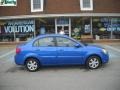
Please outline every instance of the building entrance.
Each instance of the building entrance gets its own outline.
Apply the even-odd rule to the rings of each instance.
[[[71,36],[71,19],[67,18],[58,18],[56,19],[55,20],[55,28],[56,34],[60,34],[61,31],[65,32],[63,34],[70,36]]]

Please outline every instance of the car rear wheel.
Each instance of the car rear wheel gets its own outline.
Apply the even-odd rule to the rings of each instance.
[[[33,72],[37,71],[38,70],[40,66],[38,60],[33,58],[29,58],[29,60],[28,58],[25,64],[26,67],[28,71]]]
[[[97,56],[90,56],[88,59],[86,64],[89,69],[96,69],[101,66],[101,61],[99,57]]]

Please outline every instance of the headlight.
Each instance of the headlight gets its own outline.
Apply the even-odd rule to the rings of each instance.
[[[107,54],[108,53],[107,50],[103,49],[102,50],[104,54]]]

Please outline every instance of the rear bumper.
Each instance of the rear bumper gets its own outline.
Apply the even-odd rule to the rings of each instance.
[[[22,56],[16,54],[14,57],[14,60],[17,65],[24,65],[24,58],[23,60]]]

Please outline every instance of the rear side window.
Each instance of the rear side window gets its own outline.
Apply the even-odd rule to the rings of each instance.
[[[41,38],[35,41],[33,45],[33,46],[38,47],[48,47],[49,46],[50,47],[55,46],[54,38],[52,37],[44,37],[46,38]]]

